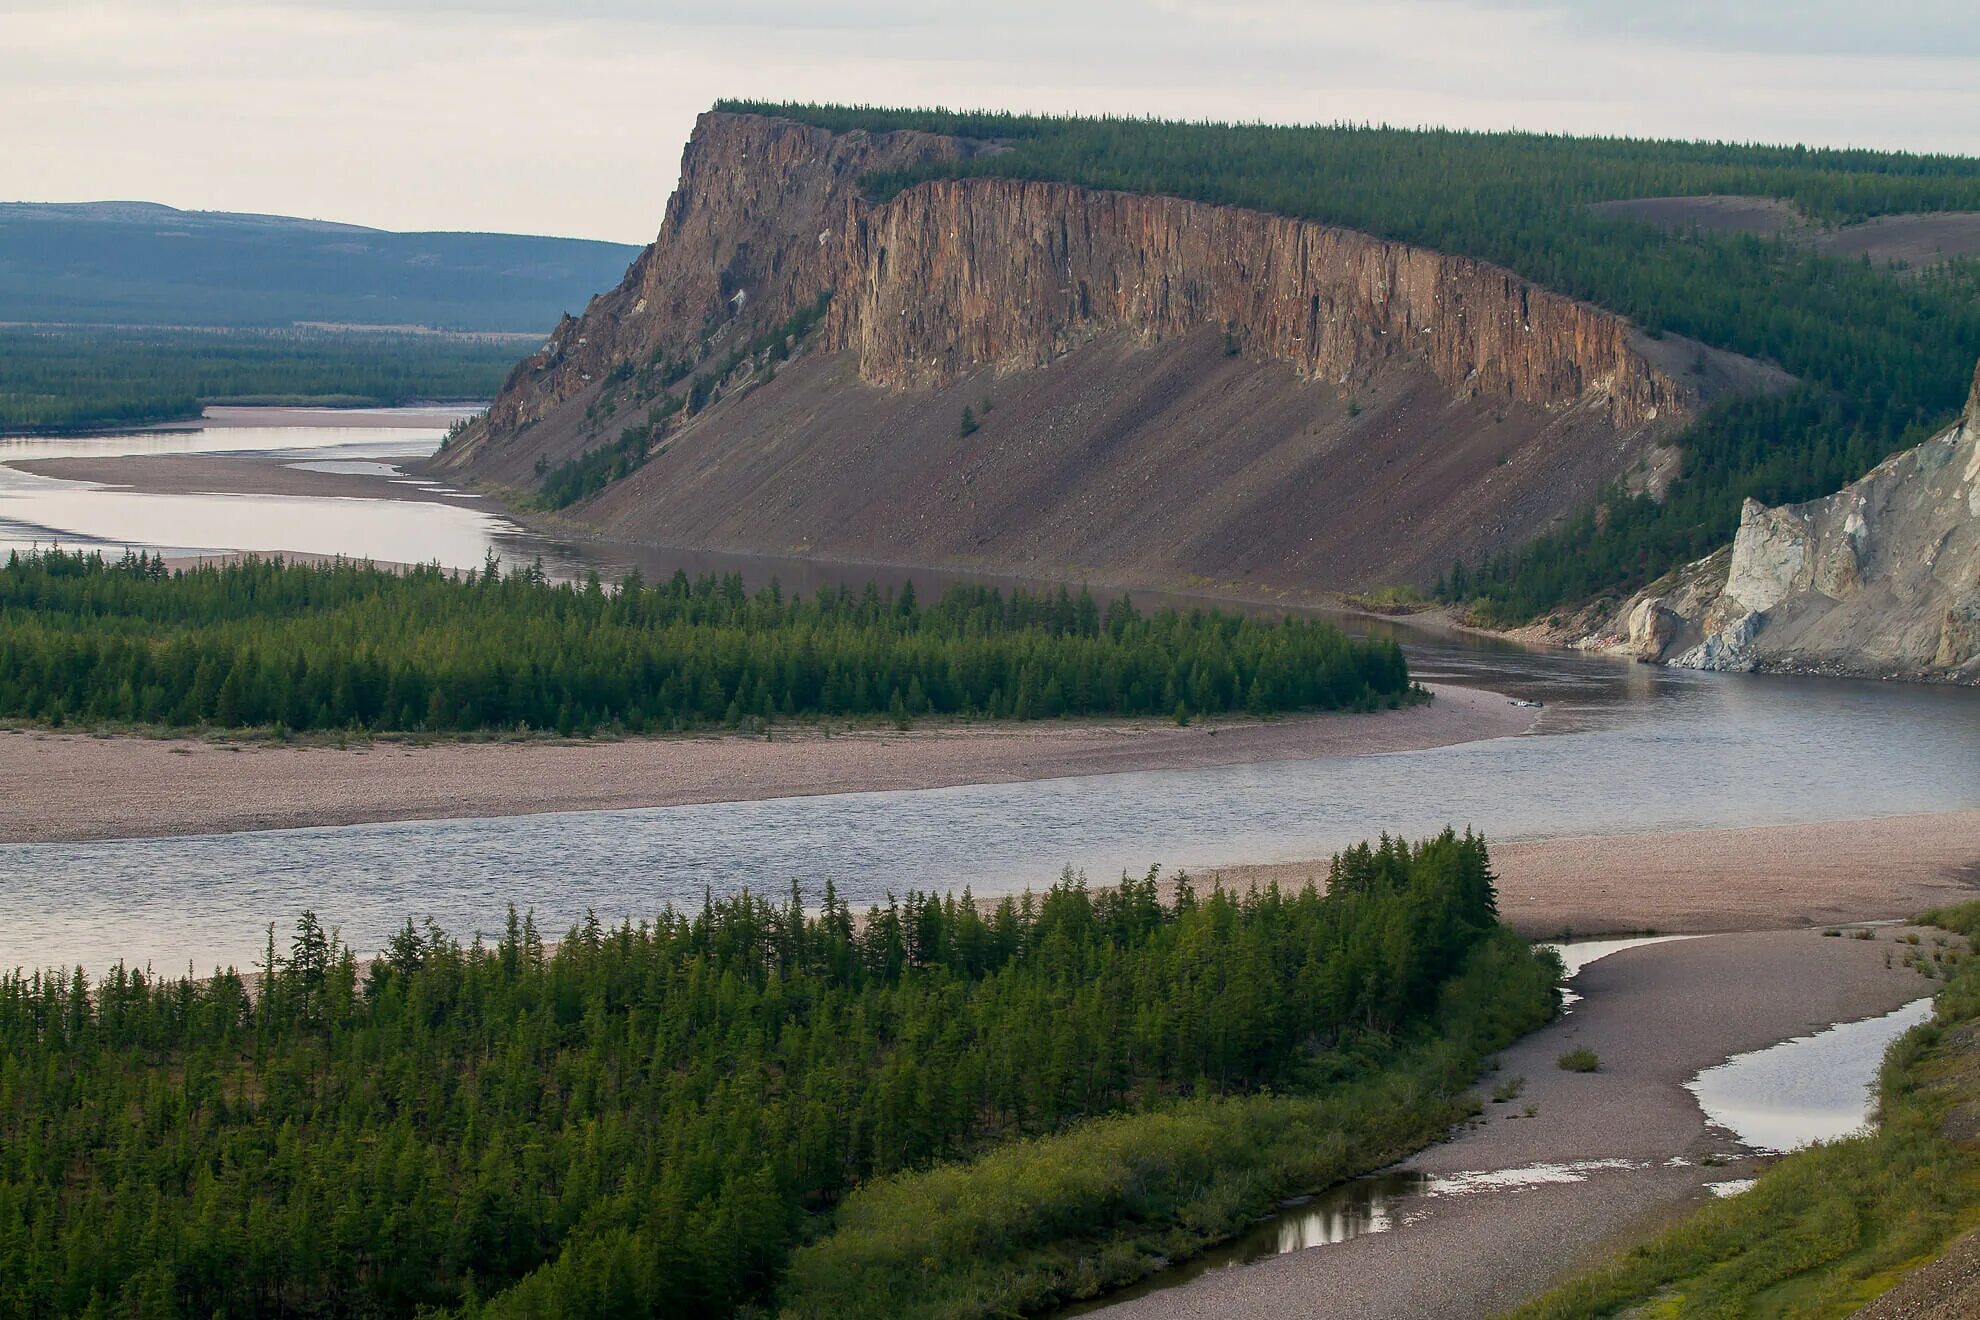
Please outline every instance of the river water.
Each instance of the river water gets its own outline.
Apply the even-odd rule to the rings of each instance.
[[[285,551],[466,568],[480,565],[489,553],[513,560],[540,553],[561,563],[568,556],[536,539],[478,498],[448,492],[446,502],[387,498],[393,481],[411,481],[395,465],[429,455],[459,410],[402,409],[373,414],[368,425],[195,427],[60,438],[0,438],[0,553],[57,545],[116,553],[131,547],[172,556],[241,551]],[[273,465],[337,472],[372,471],[380,478],[381,499],[362,499],[253,494],[167,493],[50,478],[11,467],[11,463],[48,458],[132,458],[156,455],[201,455],[258,460]]]
[[[1867,1124],[1873,1111],[1876,1072],[1887,1048],[1904,1032],[1932,1017],[1933,1000],[1923,997],[1885,1015],[1831,1026],[1820,1032],[1735,1057],[1700,1074],[1688,1085],[1708,1119],[1757,1151],[1784,1152],[1849,1135]]]
[[[857,905],[915,888],[994,892],[1045,886],[1066,866],[1103,880],[1159,863],[1171,868],[1317,857],[1383,829],[1416,837],[1452,823],[1501,839],[1798,822],[1980,806],[1980,692],[1927,687],[1670,671],[1483,642],[1420,637],[1400,632],[1422,678],[1473,684],[1547,703],[1531,735],[1420,752],[885,793],[820,795],[761,802],[308,829],[225,836],[0,847],[0,966],[104,964],[119,957],[173,971],[252,959],[266,925],[312,907],[360,950],[375,949],[405,918],[430,916],[461,936],[499,928],[507,902],[535,910],[544,928],[559,932],[590,909],[614,922],[745,886],[781,895],[794,883],[815,903],[828,880]],[[574,570],[611,554],[542,541],[478,502],[284,498],[284,522],[324,531],[314,544],[285,544],[248,495],[168,496],[132,491],[35,491],[36,479],[0,467],[0,535],[180,549],[280,548],[475,565],[491,549],[509,558],[555,553]],[[116,437],[83,444],[224,447],[285,462],[386,463],[431,450],[437,429],[351,435],[180,432],[164,439]],[[804,590],[829,580],[865,581],[868,569],[643,551],[645,570],[733,568]],[[389,555],[367,539],[386,521],[408,542]],[[131,522],[104,500],[161,503]],[[31,442],[45,451],[79,442]]]

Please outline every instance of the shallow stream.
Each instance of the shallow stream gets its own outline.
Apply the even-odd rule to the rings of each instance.
[[[1688,1085],[1708,1119],[1754,1150],[1777,1153],[1844,1137],[1863,1128],[1873,1116],[1876,1077],[1885,1051],[1899,1035],[1932,1017],[1932,998],[1922,997],[1883,1016],[1832,1025],[1824,1030],[1735,1057],[1702,1073]]]
[[[1736,1057],[1687,1083],[1709,1122],[1725,1129],[1755,1151],[1777,1153],[1858,1133],[1872,1120],[1875,1080],[1886,1048],[1904,1031],[1931,1016],[1932,998],[1923,997],[1887,1015],[1845,1023]],[[1649,1162],[1624,1159],[1594,1159],[1429,1175],[1405,1167],[1386,1169],[1288,1203],[1233,1239],[1130,1286],[1056,1312],[1062,1318],[1087,1314],[1170,1290],[1216,1272],[1291,1253],[1330,1247],[1367,1234],[1406,1231],[1426,1218],[1435,1201],[1458,1197],[1516,1194],[1530,1188],[1577,1183],[1606,1174],[1651,1169]],[[1630,948],[1694,937],[1677,936],[1564,942],[1550,946],[1561,955],[1569,988],[1579,971],[1596,960]],[[1704,1188],[1716,1197],[1735,1196],[1753,1187],[1754,1178],[1740,1177],[1707,1182]],[[1687,1161],[1676,1158],[1663,1167],[1686,1167]],[[1579,998],[1568,988],[1567,1002]]]

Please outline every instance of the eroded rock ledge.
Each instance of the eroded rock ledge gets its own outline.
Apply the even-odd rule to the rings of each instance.
[[[993,178],[932,180],[874,206],[860,195],[861,176],[998,150],[997,145],[918,133],[835,133],[783,120],[710,111],[699,119],[660,233],[617,289],[597,297],[581,318],[565,318],[543,349],[519,365],[489,413],[488,432],[509,434],[589,392],[619,363],[698,356],[711,335],[746,338],[831,293],[826,347],[856,350],[862,379],[895,390],[939,387],[986,365],[1005,371],[1041,365],[1109,329],[1162,339],[1206,326],[1224,328],[1243,355],[1291,363],[1308,376],[1340,386],[1396,355],[1420,355],[1454,396],[1493,398],[1547,408],[1594,403],[1619,430],[1690,412],[1698,389],[1682,369],[1670,372],[1623,318],[1535,286],[1499,267],[1325,225],[1178,199]]]
[[[1930,441],[1891,458],[1834,496],[1775,509],[1747,500],[1733,545],[1656,582],[1601,620],[1574,643],[1579,647],[1689,668],[1834,673],[1980,683],[1980,369],[1961,421]]]
[[[924,184],[871,211],[852,203],[828,332],[829,346],[854,349],[865,380],[893,388],[937,388],[985,363],[1003,369],[1042,366],[1101,330],[1118,328],[1159,339],[1207,326],[1227,328],[1234,350],[1291,364],[1307,376],[1342,385],[1390,355],[1419,352],[1451,393],[1554,407],[1599,397],[1613,426],[1628,429],[1692,405],[1696,392],[1647,361],[1622,319],[1528,284],[1504,269],[1347,230],[1235,208],[1047,183],[970,178]]]

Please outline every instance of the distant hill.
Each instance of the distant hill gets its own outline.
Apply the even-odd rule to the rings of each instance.
[[[70,204],[0,203],[0,322],[270,327],[306,323],[426,327],[471,331],[548,332],[562,312],[581,310],[595,292],[617,285],[639,248],[600,241],[482,233],[400,233],[336,223],[266,215],[189,211],[143,202],[112,201]]]

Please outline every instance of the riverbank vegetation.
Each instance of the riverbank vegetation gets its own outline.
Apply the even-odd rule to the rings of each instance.
[[[737,576],[647,584],[634,575],[609,592],[598,583],[551,585],[533,566],[457,574],[430,567],[398,572],[350,562],[304,563],[254,559],[170,572],[154,557],[51,552],[11,556],[0,572],[0,717],[51,725],[462,733],[493,730],[661,732],[705,727],[763,728],[780,719],[875,716],[904,724],[919,716],[1020,720],[1092,715],[1191,718],[1203,714],[1375,709],[1418,699],[1399,646],[1388,640],[1353,640],[1328,623],[1294,618],[1271,621],[1208,611],[1142,613],[1125,599],[1101,607],[1088,592],[1035,595],[959,585],[925,608],[912,592],[827,590],[805,600],[772,587],[748,594]]]
[[[1629,591],[1731,539],[1744,497],[1775,504],[1829,494],[1893,452],[1921,441],[1956,414],[1980,353],[1980,265],[1959,262],[1901,276],[1867,261],[1821,256],[1794,226],[1781,235],[1668,230],[1596,211],[1594,202],[1711,193],[1764,196],[1793,204],[1809,229],[1903,212],[1980,210],[1980,158],[1939,155],[1358,126],[1231,125],[723,101],[721,109],[782,115],[837,130],[911,128],[999,140],[1006,148],[868,178],[868,192],[882,198],[931,177],[984,176],[1048,180],[1236,205],[1338,225],[1498,263],[1539,284],[1623,313],[1655,337],[1671,332],[1776,364],[1799,379],[1783,393],[1722,401],[1682,434],[1683,474],[1663,502],[1612,489],[1595,508],[1526,548],[1447,575],[1445,588],[1489,621],[1514,622],[1604,590]]]
[[[1500,928],[1484,841],[1448,833],[1413,847],[1388,839],[1338,857],[1327,890],[1160,894],[1154,875],[1095,892],[1077,877],[986,909],[962,897],[912,894],[856,917],[828,886],[816,910],[744,894],[615,928],[587,919],[549,949],[527,916],[489,943],[410,923],[367,965],[310,913],[269,941],[260,975],[171,980],[119,967],[92,984],[81,971],[0,975],[0,1314],[41,1316],[270,1314],[584,1317],[632,1314],[1003,1315],[1122,1279],[1229,1232],[1280,1197],[1365,1170],[1433,1137],[1463,1112],[1481,1054],[1552,1016],[1560,964]]]
[[[0,327],[0,432],[57,432],[193,418],[211,404],[281,404],[323,406],[395,406],[425,401],[485,399],[495,394],[526,342],[507,337],[285,330],[130,329],[97,327]]]
[[[1762,1173],[1750,1191],[1708,1206],[1669,1230],[1511,1313],[1520,1320],[1595,1320],[1650,1306],[1658,1316],[1846,1317],[1891,1287],[1908,1270],[1931,1260],[1959,1233],[1980,1223],[1980,1145],[1973,1118],[1980,1109],[1980,961],[1972,956],[1971,939],[1980,933],[1980,903],[1970,903],[1921,918],[1965,938],[1956,943],[1904,945],[1905,957],[1942,983],[1932,1021],[1907,1032],[1888,1051],[1879,1081],[1879,1125],[1872,1132],[1785,1156]]]

